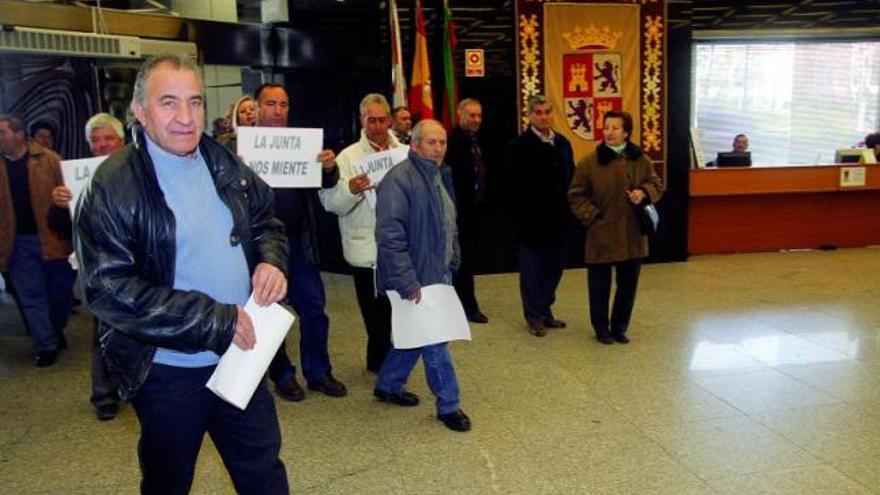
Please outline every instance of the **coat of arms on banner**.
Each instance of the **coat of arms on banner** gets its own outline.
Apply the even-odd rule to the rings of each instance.
[[[600,30],[591,25],[588,29],[575,28],[574,33],[566,33],[562,36],[568,41],[570,48],[577,52],[563,54],[562,71],[564,111],[568,125],[574,134],[586,140],[599,140],[603,138],[601,126],[604,114],[609,110],[622,110],[622,62],[620,53],[612,51],[621,33],[611,33],[608,29]]]

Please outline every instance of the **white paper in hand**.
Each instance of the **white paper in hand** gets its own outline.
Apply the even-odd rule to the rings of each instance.
[[[471,340],[470,329],[461,303],[453,286],[445,284],[435,284],[421,288],[421,300],[418,304],[402,298],[396,291],[386,291],[392,306],[392,338],[394,347],[398,349],[408,349],[457,340]]]
[[[265,373],[271,361],[295,319],[294,315],[276,303],[263,307],[256,304],[252,294],[244,308],[252,320],[256,337],[256,343],[253,349],[246,351],[232,343],[225,353],[224,353],[206,386],[221,398],[241,409],[245,409]]]

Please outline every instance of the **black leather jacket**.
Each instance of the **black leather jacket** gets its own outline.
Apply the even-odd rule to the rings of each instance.
[[[76,249],[82,269],[80,273],[84,294],[91,310],[100,321],[99,334],[102,350],[110,371],[119,384],[119,393],[122,399],[132,398],[147,377],[157,346],[188,352],[211,350],[221,355],[232,342],[237,314],[236,305],[219,303],[202,292],[173,290],[175,267],[175,218],[164,199],[152,161],[145,148],[143,135],[139,132],[135,141],[105,160],[94,174],[90,186],[82,193],[74,220]],[[234,225],[229,238],[232,245],[241,244],[251,271],[261,262],[267,262],[286,272],[288,249],[282,223],[274,217],[272,190],[229,151],[204,135],[199,146],[211,172],[219,197],[230,209]]]

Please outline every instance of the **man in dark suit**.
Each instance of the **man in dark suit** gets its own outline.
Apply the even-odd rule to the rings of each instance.
[[[453,278],[454,286],[465,310],[468,320],[475,323],[488,323],[488,317],[481,312],[475,296],[474,277],[474,263],[478,251],[480,224],[486,200],[486,174],[487,168],[479,136],[482,119],[482,108],[480,102],[474,99],[468,98],[460,102],[457,109],[458,124],[450,134],[446,163],[451,167],[456,195],[456,203],[460,245],[462,257],[461,266]]]
[[[553,109],[550,101],[542,95],[535,95],[528,102],[529,127],[514,141],[512,149],[515,207],[519,229],[520,288],[524,312],[530,333],[539,337],[546,336],[546,328],[564,328],[566,323],[553,317],[551,306],[555,301],[555,292],[562,275],[569,231],[572,219],[567,200],[567,191],[574,172],[573,151],[569,140],[553,130]]]

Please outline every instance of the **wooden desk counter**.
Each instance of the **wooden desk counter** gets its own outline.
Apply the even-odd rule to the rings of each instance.
[[[880,164],[797,166],[793,165],[698,169],[690,171],[690,190],[688,249],[691,254],[773,251],[784,249],[817,248],[821,246],[854,247],[880,244]],[[840,188],[840,168],[853,166],[865,167],[866,183],[864,187]]]

